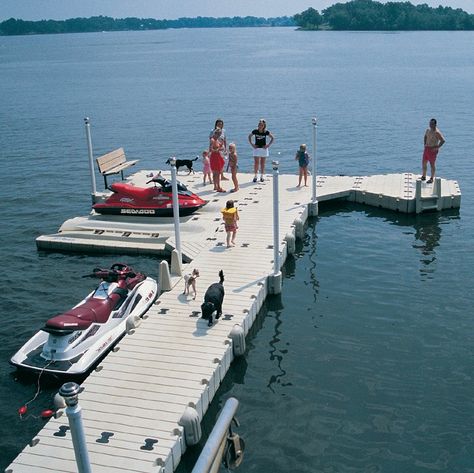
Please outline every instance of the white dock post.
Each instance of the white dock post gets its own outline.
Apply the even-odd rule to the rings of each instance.
[[[199,415],[195,408],[189,405],[187,405],[178,423],[184,430],[184,435],[185,441],[187,446],[195,445],[199,442],[202,436],[202,432]]]
[[[94,197],[97,191],[96,186],[95,173],[93,159],[93,153],[91,136],[90,127],[90,119],[87,117],[84,118],[88,149],[89,165],[91,177],[91,181],[92,201],[94,204]]]
[[[274,258],[273,273],[269,278],[269,293],[274,294],[280,294],[282,287],[282,274],[280,270],[280,262],[279,239],[280,241],[279,232],[279,161],[272,161],[273,173],[273,240]]]
[[[73,382],[69,382],[62,385],[60,389],[59,393],[64,399],[67,406],[65,411],[68,418],[75,455],[78,469],[78,473],[92,473],[86,442],[85,434],[82,421],[81,412],[81,408],[78,403],[78,396],[81,391],[80,386]]]
[[[422,212],[422,207],[421,194],[422,184],[420,179],[416,179],[415,196],[415,204],[416,214],[418,214]]]
[[[171,275],[182,276],[182,263],[180,255],[176,249],[173,249],[171,255]]]
[[[441,178],[437,177],[436,176],[434,183],[434,193],[436,194],[437,198],[437,210],[439,211],[443,210],[443,201],[441,187]]]
[[[245,337],[245,333],[243,328],[240,324],[235,324],[229,334],[229,338],[232,340],[232,344],[233,352],[234,356],[242,356],[245,354],[246,346]]]
[[[175,237],[176,249],[178,253],[178,257],[180,264],[182,260],[180,233],[179,208],[178,195],[177,182],[176,157],[170,157],[171,172],[172,182],[172,193],[173,213],[175,233]]]
[[[172,288],[171,277],[168,263],[165,259],[160,262],[159,269],[159,278],[160,292],[163,291],[170,291]]]
[[[317,173],[316,156],[316,138],[317,118],[313,116],[312,120],[313,130],[313,146],[312,169],[311,168],[312,175],[312,197],[311,202],[309,205],[309,215],[313,216],[317,216],[319,212],[318,210],[317,191],[316,193],[317,180],[316,171]]]
[[[288,254],[294,254],[296,250],[296,238],[294,233],[287,233],[285,237],[285,240],[287,244],[287,250]]]

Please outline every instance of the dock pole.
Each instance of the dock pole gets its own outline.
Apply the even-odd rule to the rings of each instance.
[[[317,184],[317,178],[316,174],[317,170],[316,161],[316,138],[317,118],[313,116],[312,120],[313,132],[313,149],[312,170],[311,168],[312,176],[312,197],[311,202],[309,206],[309,215],[314,216],[318,216],[318,205],[316,188]]]
[[[177,182],[176,157],[170,157],[170,161],[172,182],[172,193],[173,213],[175,233],[175,237],[176,249],[178,253],[178,262],[181,267],[182,259],[180,233],[179,208]]]
[[[81,391],[81,389],[79,385],[73,382],[69,382],[64,384],[63,384],[59,391],[59,393],[65,400],[67,406],[65,411],[68,418],[78,471],[78,473],[92,473],[86,442],[85,434],[81,414],[81,408],[78,403],[78,396]]]
[[[90,119],[87,117],[84,118],[87,141],[88,149],[89,165],[91,177],[92,202],[94,203],[94,197],[97,191],[96,186],[95,172],[94,168],[93,157],[93,153],[91,136],[90,125]]]
[[[273,273],[269,279],[269,293],[274,294],[280,294],[282,289],[282,277],[280,261],[279,240],[280,242],[279,231],[279,161],[272,161],[273,175],[273,242],[274,258]]]

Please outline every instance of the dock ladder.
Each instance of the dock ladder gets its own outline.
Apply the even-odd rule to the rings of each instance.
[[[416,184],[415,203],[416,201],[416,213],[418,214],[424,212],[424,211],[435,210],[439,211],[442,210],[441,185],[441,178],[435,178],[432,188],[431,195],[426,192],[422,192],[422,183],[421,179],[417,179]]]

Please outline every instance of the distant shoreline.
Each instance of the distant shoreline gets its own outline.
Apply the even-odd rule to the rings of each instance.
[[[271,27],[296,27],[293,17],[260,18],[256,17],[234,17],[214,18],[210,17],[182,18],[175,20],[166,20],[131,18],[117,19],[109,17],[99,16],[87,18],[75,18],[64,20],[51,20],[29,21],[11,18],[0,23],[0,36],[25,35],[55,34],[124,31],[146,31],[187,28],[204,28]]]
[[[144,31],[189,28],[231,28],[254,27],[294,27],[298,30],[305,31],[329,30],[336,31],[474,31],[474,15],[459,9],[441,6],[432,8],[425,4],[414,5],[407,1],[382,3],[374,0],[352,0],[346,3],[337,3],[327,8],[320,13],[312,7],[291,17],[286,16],[270,18],[248,16],[244,17],[209,17],[181,18],[174,20],[130,17],[119,19],[103,16],[84,18],[74,18],[63,20],[51,20],[29,21],[11,18],[0,23],[0,36],[79,33],[93,32]]]

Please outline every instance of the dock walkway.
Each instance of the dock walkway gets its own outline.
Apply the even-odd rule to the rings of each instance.
[[[86,216],[73,218],[65,221],[56,234],[38,236],[36,241],[38,249],[50,251],[115,253],[132,254],[150,254],[167,257],[173,247],[174,233],[173,218],[139,217],[127,217],[107,215],[90,214]],[[431,185],[418,181],[419,189],[417,194],[417,176],[411,173],[365,176],[317,176],[317,197],[319,202],[337,199],[341,199],[405,213],[417,213],[427,210],[440,210],[460,207],[461,193],[457,181],[442,179]],[[199,253],[202,242],[209,238],[209,226],[216,226],[215,219],[226,198],[234,198],[239,200],[239,206],[250,206],[264,215],[271,214],[272,208],[271,181],[267,181],[263,187],[271,192],[260,195],[259,187],[251,182],[252,175],[239,173],[239,179],[244,183],[237,194],[216,195],[212,190],[212,186],[202,186],[202,173],[180,176],[179,180],[202,198],[211,201],[200,211],[187,217],[181,217],[182,247],[183,262],[190,262]],[[280,193],[282,206],[296,202],[307,203],[310,198],[310,191],[306,188],[299,189],[295,187],[297,177],[293,175],[279,175],[282,182]],[[135,185],[144,186],[150,171],[141,171],[129,177],[127,181]],[[253,201],[264,197],[262,209]],[[163,172],[164,177],[170,173]]]
[[[234,357],[232,341],[228,335],[237,323],[247,334],[269,291],[269,277],[273,268],[272,180],[256,184],[249,182],[248,176],[240,176],[243,183],[241,190],[233,194],[216,194],[201,185],[201,176],[197,174],[181,180],[202,196],[206,193],[211,200],[201,211],[188,219],[182,226],[183,251],[192,262],[184,272],[197,268],[201,271],[197,283],[198,294],[196,300],[182,294],[184,283],[173,278],[175,284],[171,291],[163,293],[146,315],[141,325],[132,333],[126,335],[119,344],[84,382],[80,400],[90,459],[94,473],[138,472],[170,473],[175,470],[186,447],[180,419],[188,406],[194,408],[202,420]],[[6,471],[10,473],[60,472],[73,473],[77,471],[67,419],[63,416],[49,421],[32,442],[23,450]],[[409,204],[399,203],[414,189],[416,179],[409,174],[401,174],[392,179],[382,178],[383,191],[372,186],[373,177],[318,177],[318,199],[322,201],[337,198],[357,200],[356,195],[378,206],[393,205],[395,209],[408,211]],[[307,207],[311,194],[310,188],[295,188],[295,175],[280,175],[280,263],[284,263],[290,246],[284,235],[294,236],[298,226],[307,219]],[[225,275],[225,297],[222,316],[211,328],[200,316],[200,305],[206,288],[218,279],[218,272],[222,269]],[[239,209],[240,219],[235,248],[227,248],[220,211],[228,198],[234,198]],[[461,204],[458,184],[447,180],[442,186],[451,190],[444,196],[451,207]],[[170,248],[174,245],[171,233],[165,242]]]

